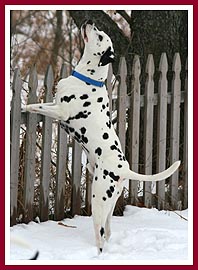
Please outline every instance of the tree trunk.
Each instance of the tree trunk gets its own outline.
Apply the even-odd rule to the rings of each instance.
[[[62,10],[57,10],[56,13],[56,18],[57,22],[56,24],[55,35],[53,47],[51,55],[51,64],[53,68],[54,72],[56,70],[58,59],[59,51],[62,45],[62,25],[63,19],[62,14]]]

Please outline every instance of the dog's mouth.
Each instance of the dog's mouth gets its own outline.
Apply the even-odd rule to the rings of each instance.
[[[93,24],[92,20],[89,20],[85,22],[82,26],[81,32],[82,32],[83,39],[87,42],[88,42],[87,27],[88,26],[92,26]]]
[[[88,37],[86,31],[86,25],[83,25],[83,30],[82,28],[83,34],[83,38],[87,43],[88,41]]]

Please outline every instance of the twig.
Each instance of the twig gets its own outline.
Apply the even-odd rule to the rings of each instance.
[[[67,225],[61,222],[57,222],[59,223],[57,224],[65,227],[74,228],[78,228],[75,226]]]

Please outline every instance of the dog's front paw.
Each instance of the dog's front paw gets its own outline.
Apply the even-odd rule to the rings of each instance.
[[[21,108],[21,112],[27,112],[27,105],[23,105]]]

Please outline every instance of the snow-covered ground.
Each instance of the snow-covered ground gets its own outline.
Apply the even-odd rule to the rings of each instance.
[[[112,217],[112,234],[108,243],[106,243],[102,254],[98,256],[95,244],[93,225],[91,217],[87,217],[77,216],[72,219],[66,219],[61,221],[69,227],[58,225],[58,222],[50,221],[39,223],[32,222],[27,225],[23,224],[17,225],[10,229],[11,238],[19,239],[28,243],[32,246],[29,248],[20,245],[15,241],[11,243],[10,252],[10,260],[25,260],[33,256],[35,251],[39,250],[40,254],[37,260],[47,260],[51,265],[53,262],[49,260],[66,260],[68,265],[74,260],[77,264],[79,260],[87,260],[94,264],[99,263],[105,260],[122,260],[130,261],[132,265],[137,260],[141,262],[152,260],[154,264],[163,260],[165,265],[169,261],[182,261],[188,260],[188,221],[178,216],[176,213],[167,211],[159,211],[155,209],[148,209],[131,206],[127,206],[123,217]],[[177,212],[187,219],[188,210]]]

